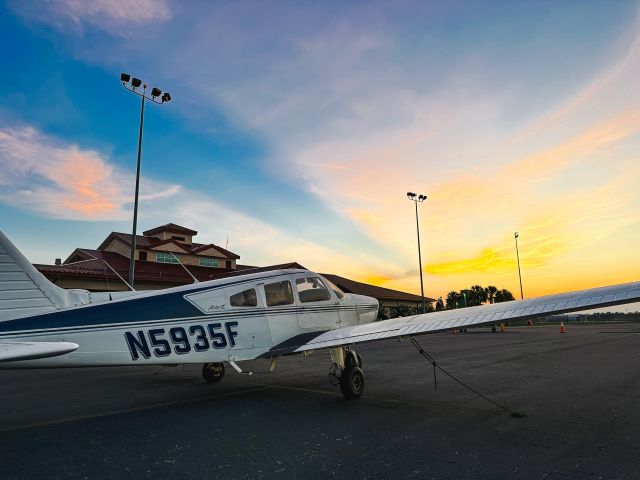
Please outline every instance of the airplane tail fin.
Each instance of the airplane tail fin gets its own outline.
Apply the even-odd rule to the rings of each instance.
[[[7,320],[49,312],[68,307],[90,303],[90,298],[88,292],[75,290],[65,290],[53,284],[41,274],[11,242],[0,230],[0,321]]]

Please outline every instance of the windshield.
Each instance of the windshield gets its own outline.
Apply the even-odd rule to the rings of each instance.
[[[330,281],[327,279],[323,277],[323,279],[326,283],[335,293],[338,298],[338,299],[342,299],[344,297],[345,293],[338,287]]]

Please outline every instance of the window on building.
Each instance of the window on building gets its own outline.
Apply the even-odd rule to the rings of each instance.
[[[307,277],[303,278],[296,279],[296,286],[299,295],[300,301],[304,303],[330,300],[330,293],[319,277]]]
[[[233,307],[253,307],[257,306],[257,298],[255,289],[252,288],[233,295],[230,298],[230,305]]]
[[[204,258],[199,258],[199,265],[205,267],[219,267],[219,263],[217,259],[202,257]]]
[[[294,303],[292,287],[289,281],[278,282],[264,285],[267,306],[289,305]]]
[[[186,238],[181,236],[171,236],[171,238],[179,241],[184,241],[182,242],[186,241]]]
[[[226,260],[225,264],[226,268],[230,269],[232,268],[232,264],[231,260]]]
[[[156,261],[159,263],[169,263],[176,264],[180,263],[178,259],[171,253],[162,252],[158,252],[157,254],[156,252]]]
[[[140,251],[139,254],[139,260],[142,261],[147,261],[147,252],[143,251]]]

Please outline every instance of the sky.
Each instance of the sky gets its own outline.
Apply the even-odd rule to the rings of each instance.
[[[110,231],[131,232],[140,103],[118,83],[123,71],[171,93],[171,103],[146,106],[138,232],[172,221],[198,231],[197,241],[227,246],[247,265],[266,265],[295,261],[311,269],[415,293],[420,293],[414,204],[405,197],[408,190],[427,195],[419,210],[425,294],[434,298],[480,283],[519,292],[514,233],[518,238],[525,297],[640,280],[640,89],[640,5],[634,1],[567,1],[227,2],[152,0],[70,0],[21,2],[10,0],[0,4],[0,51],[4,73],[0,78],[0,228],[33,263],[50,263],[79,247],[96,248]]]

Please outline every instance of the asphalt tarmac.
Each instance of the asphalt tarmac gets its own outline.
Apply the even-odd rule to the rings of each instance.
[[[640,444],[640,324],[571,326],[566,334],[560,334],[557,326],[512,328],[503,333],[489,333],[486,328],[463,334],[441,334],[418,337],[424,348],[446,369],[492,399],[527,416],[517,419],[438,372],[438,390],[434,391],[433,368],[408,342],[386,341],[359,346],[364,363],[366,390],[362,398],[348,401],[328,381],[328,352],[281,359],[276,372],[267,374],[268,362],[256,361],[245,365],[256,373],[249,377],[229,370],[220,384],[207,385],[200,378],[200,366],[0,371],[0,479],[74,478],[231,479],[260,478],[513,478],[557,479],[640,478],[638,451]]]

